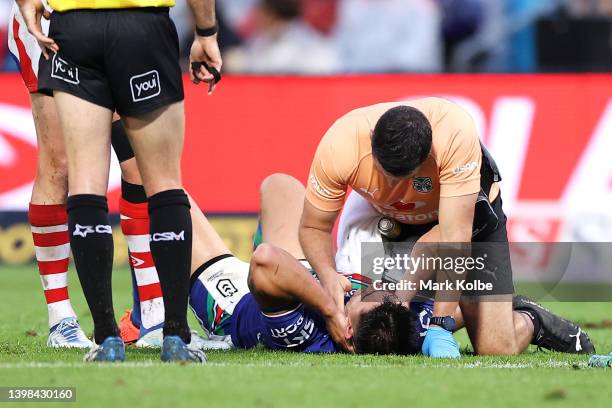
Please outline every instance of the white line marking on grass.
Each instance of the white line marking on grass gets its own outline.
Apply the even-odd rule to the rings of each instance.
[[[57,362],[34,362],[12,363],[0,363],[0,369],[5,369],[36,368],[113,368],[117,367],[136,368],[142,368],[160,366],[164,364],[160,362],[134,362],[112,363],[96,363],[74,362],[63,362],[59,361]]]
[[[586,368],[587,363],[578,363],[580,364],[565,361],[550,360],[536,363],[490,363],[482,362],[466,363],[462,365],[462,368],[486,368],[509,369],[534,368],[551,368],[570,367],[575,364],[581,366],[585,366]],[[435,365],[431,366],[435,368]]]
[[[295,362],[275,363],[271,362],[251,363],[225,362],[207,362],[206,367],[243,367],[262,368],[285,367],[339,367],[368,368],[453,368],[472,369],[476,368],[491,369],[521,369],[544,368],[566,368],[575,365],[586,369],[586,363],[577,363],[553,360],[536,362],[506,363],[485,362],[443,363],[388,364],[315,364],[304,362]],[[169,366],[168,364],[154,361],[110,363],[60,362],[31,362],[9,363],[0,363],[0,369],[48,368],[143,368]]]

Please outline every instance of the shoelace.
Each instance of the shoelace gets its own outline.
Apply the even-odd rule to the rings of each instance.
[[[82,340],[79,332],[80,328],[77,322],[73,320],[65,320],[61,322],[56,330],[62,334],[68,341],[78,340]]]

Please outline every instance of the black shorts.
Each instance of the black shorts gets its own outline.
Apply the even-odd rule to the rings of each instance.
[[[179,65],[179,50],[177,33],[167,8],[144,8],[140,9],[97,10],[78,10],[52,13],[49,34],[59,46],[59,52],[46,60],[41,58],[39,68],[39,86],[42,91],[62,91],[111,110],[115,110],[122,116],[137,116],[184,99],[181,69]]]
[[[477,204],[475,211],[475,219],[480,221],[473,226],[472,250],[471,258],[483,260],[484,268],[471,270],[467,275],[462,275],[466,283],[473,283],[478,282],[484,285],[490,284],[490,289],[475,289],[463,291],[463,296],[470,297],[479,297],[488,296],[488,299],[495,299],[490,296],[501,296],[501,301],[506,299],[503,295],[509,295],[514,293],[510,251],[506,228],[507,218],[502,209],[501,193],[494,201],[487,206]],[[390,241],[383,238],[386,254],[397,254],[410,253],[417,240],[437,224],[436,222],[423,225],[413,225],[401,224],[402,231],[399,240]],[[433,291],[423,291],[418,294],[425,298],[433,298]]]
[[[472,258],[484,258],[486,267],[484,270],[474,270],[467,277],[469,281],[478,281],[483,283],[492,285],[493,290],[474,290],[470,292],[464,292],[464,296],[468,296],[477,297],[491,295],[509,295],[514,293],[513,276],[512,271],[510,250],[506,228],[507,222],[507,218],[502,208],[501,192],[496,199],[491,203],[491,208],[497,216],[499,221],[494,229],[486,230],[479,233],[473,237],[472,254]]]

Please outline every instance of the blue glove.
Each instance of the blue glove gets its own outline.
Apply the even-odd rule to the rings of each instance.
[[[427,356],[435,358],[459,358],[460,356],[459,347],[451,332],[437,326],[433,326],[428,329],[422,346],[422,353]]]

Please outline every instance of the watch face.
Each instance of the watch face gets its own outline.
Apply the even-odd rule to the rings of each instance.
[[[449,316],[443,318],[443,322],[442,326],[447,330],[450,331],[454,331],[456,324],[454,318],[453,318]]]

